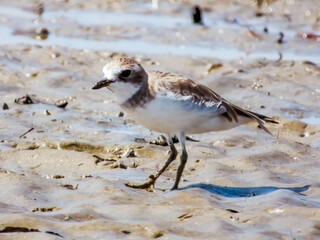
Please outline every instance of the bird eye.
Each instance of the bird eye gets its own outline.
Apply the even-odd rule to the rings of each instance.
[[[120,76],[126,78],[130,76],[131,74],[131,70],[125,70],[121,72]]]

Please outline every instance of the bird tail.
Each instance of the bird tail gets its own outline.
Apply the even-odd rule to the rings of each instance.
[[[235,111],[238,115],[250,118],[256,121],[262,129],[271,135],[272,135],[270,131],[269,131],[265,125],[265,122],[273,123],[276,124],[280,123],[267,116],[257,113],[251,111],[245,110],[237,106],[232,104],[232,106]]]

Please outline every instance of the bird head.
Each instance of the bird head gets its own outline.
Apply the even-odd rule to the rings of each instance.
[[[123,103],[123,102],[131,97],[135,92],[139,90],[142,86],[148,79],[148,75],[140,64],[136,61],[132,59],[126,58],[119,58],[111,61],[104,66],[103,71],[104,75],[103,79],[98,82],[91,88],[95,90],[105,87],[112,91],[119,103]]]

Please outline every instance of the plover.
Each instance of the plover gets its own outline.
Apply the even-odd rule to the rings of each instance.
[[[277,123],[277,122],[266,116],[243,109],[231,103],[206,86],[196,82],[181,75],[167,72],[151,71],[147,73],[141,65],[135,60],[128,58],[119,58],[111,61],[103,67],[104,78],[95,84],[92,89],[99,89],[105,87],[114,93],[116,102],[137,122],[147,128],[154,131],[166,134],[169,147],[171,151],[168,159],[161,169],[154,174],[149,176],[144,183],[139,184],[125,183],[129,187],[145,189],[152,189],[157,179],[176,158],[178,153],[172,140],[173,135],[178,136],[182,151],[175,181],[172,189],[177,189],[185,166],[188,158],[187,150],[185,144],[185,134],[196,134],[214,131],[220,131],[229,129],[255,120],[261,128],[271,135],[264,122]]]

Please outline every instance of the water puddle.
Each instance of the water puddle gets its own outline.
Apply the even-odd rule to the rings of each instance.
[[[0,9],[0,14],[9,17],[14,17],[14,18],[18,16],[21,18],[25,18],[26,19],[31,20],[36,18],[36,14],[32,13],[33,12],[26,11],[22,9],[13,7],[1,6]]]
[[[74,22],[83,25],[87,26],[96,25],[121,25],[128,24],[132,25],[151,26],[161,27],[168,28],[175,28],[183,26],[190,25],[190,21],[188,18],[165,16],[167,15],[149,14],[140,14],[136,13],[103,11],[93,10],[87,11],[80,9],[68,9],[70,10],[49,11],[44,14],[44,20],[50,20],[55,19],[62,22],[66,20]]]
[[[72,38],[61,36],[50,35],[46,41],[39,41],[26,36],[17,36],[12,35],[10,28],[4,26],[0,26],[0,30],[2,34],[1,44],[33,44],[44,46],[56,45],[78,49],[111,49],[115,51],[130,53],[157,54],[168,54],[184,56],[190,55],[194,56],[213,57],[218,56],[222,59],[227,60],[246,57],[245,53],[240,51],[235,48],[222,46],[215,48],[206,48],[194,45],[170,45],[158,43],[153,43],[139,39],[118,39],[106,41],[102,41],[79,38]],[[265,57],[265,53],[255,53],[253,57]],[[278,57],[278,53],[274,52],[275,53],[268,56],[275,59]]]
[[[0,25],[0,30],[2,34],[0,44],[35,44],[44,46],[57,45],[70,48],[81,49],[105,49],[132,54],[132,53],[151,54],[167,54],[183,56],[209,57],[213,57],[225,60],[229,60],[243,58],[264,58],[274,60],[279,59],[279,54],[276,48],[273,49],[257,50],[250,52],[243,50],[229,44],[210,42],[206,39],[201,39],[201,36],[195,36],[198,40],[190,42],[176,43],[171,41],[157,42],[144,38],[117,38],[96,40],[83,37],[73,37],[59,36],[51,33],[46,41],[40,41],[24,35],[13,35],[14,29],[8,26]],[[117,12],[75,9],[67,10],[47,10],[42,17],[43,24],[48,23],[58,25],[67,22],[75,23],[86,26],[109,25],[135,25],[145,27],[157,28],[160,32],[175,29],[180,30],[190,26],[191,31],[197,31],[198,28],[191,24],[190,16],[171,16],[156,14],[143,14],[127,12]],[[311,49],[301,50],[285,49],[281,51],[284,60],[305,60],[320,63],[320,54]],[[217,16],[213,13],[206,18],[206,26],[212,26],[233,29],[245,29],[245,25],[226,22],[222,17]],[[23,19],[31,20],[36,18],[36,14],[18,8],[8,7],[1,7],[0,14],[10,17],[18,16]],[[296,33],[290,29],[286,35],[293,37]],[[257,23],[251,21],[251,24],[258,24],[259,20]],[[279,28],[273,30],[276,34]]]
[[[133,54],[135,53],[150,54],[168,54],[182,56],[192,56],[218,58],[224,60],[229,60],[243,58],[253,59],[258,58],[265,58],[271,60],[275,60],[279,58],[279,54],[277,51],[259,52],[258,51],[248,54],[232,46],[225,46],[205,47],[193,44],[177,45],[170,45],[159,43],[154,43],[140,39],[117,39],[106,41],[102,41],[79,38],[74,38],[62,36],[58,36],[51,34],[46,41],[40,41],[27,36],[12,35],[12,30],[9,28],[2,25],[0,29],[2,33],[2,37],[0,41],[0,44],[26,44],[46,46],[57,45],[77,49],[92,49],[96,50],[105,49]],[[315,62],[320,62],[320,57],[317,55],[311,55],[308,53],[297,53],[293,51],[285,51],[287,52],[282,52],[284,60],[307,60]]]
[[[320,116],[311,116],[307,117],[304,118],[298,120],[307,124],[314,125],[320,124]]]
[[[110,11],[91,10],[75,9],[65,9],[61,10],[46,10],[42,17],[43,20],[57,23],[58,22],[62,22],[69,21],[86,26],[109,25],[122,25],[127,24],[131,25],[150,26],[161,27],[170,29],[175,28],[179,28],[185,26],[192,26],[192,22],[189,14],[185,16],[167,15],[159,14],[155,12],[151,13],[138,13],[132,12]],[[17,8],[5,6],[1,6],[0,13],[10,17],[14,17],[18,16],[22,18],[31,19],[36,19],[36,14]],[[209,16],[208,14],[205,25],[209,27],[216,26],[223,26],[236,27],[236,25],[228,23],[222,19],[215,16]]]

